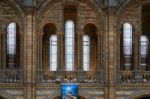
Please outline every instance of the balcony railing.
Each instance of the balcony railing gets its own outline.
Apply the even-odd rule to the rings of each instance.
[[[1,69],[0,72],[0,83],[21,83],[23,79],[23,74],[22,70],[16,69]]]
[[[75,82],[82,83],[95,83],[100,82],[98,75],[96,75],[97,73],[92,72],[94,71],[69,71],[71,72],[67,71],[58,71],[56,72],[52,71],[54,72],[39,70],[37,70],[37,81],[39,82],[46,83],[61,82],[65,82],[69,83],[69,82],[71,83]]]
[[[123,71],[121,72],[120,72],[116,75],[120,75],[120,81],[116,81],[121,83],[123,82],[124,83],[150,83],[150,71],[142,71],[138,72],[132,71]]]

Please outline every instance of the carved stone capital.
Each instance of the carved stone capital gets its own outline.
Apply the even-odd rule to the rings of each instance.
[[[27,15],[31,15],[35,14],[36,10],[36,8],[34,7],[25,7],[25,12]]]

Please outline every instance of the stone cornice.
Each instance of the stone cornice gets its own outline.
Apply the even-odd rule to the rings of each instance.
[[[0,89],[23,89],[23,84],[17,83],[0,83]]]

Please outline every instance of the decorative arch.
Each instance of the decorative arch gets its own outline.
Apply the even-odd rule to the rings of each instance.
[[[132,7],[134,5],[143,5],[148,3],[149,2],[150,4],[150,1],[148,0],[142,0],[144,1],[140,0],[125,0],[122,4],[118,11],[117,12],[117,18],[116,23],[117,25],[120,19],[122,14],[124,14],[125,10],[129,7]],[[130,22],[133,26],[134,26],[134,24]],[[119,27],[116,28],[119,29]]]
[[[98,57],[98,45],[99,47],[98,42],[98,38],[97,29],[96,25],[92,23],[89,23],[85,25],[83,30],[84,32],[83,36],[86,35],[89,37],[89,51],[90,52],[86,53],[87,55],[85,55],[86,57],[88,55],[89,57],[89,63],[86,63],[86,65],[89,64],[89,70],[88,71],[95,69],[97,66],[98,68],[98,61],[96,57]],[[82,55],[84,58],[84,51],[82,51],[83,54]],[[85,46],[82,46],[82,50],[84,47]],[[82,63],[83,65],[84,67],[84,63]],[[83,58],[82,60],[84,60]]]
[[[23,10],[20,5],[15,1],[17,0],[4,0],[0,1],[3,2],[7,4],[11,7],[16,11],[17,11],[19,16],[23,17],[24,13],[25,14]]]
[[[84,27],[83,31],[84,29],[84,32],[88,33],[88,34],[88,35],[92,35],[94,34],[90,34],[89,33],[93,32],[91,33],[96,33],[93,35],[97,35],[96,32],[97,34],[97,26],[95,24],[91,23],[87,23]]]
[[[150,91],[146,90],[142,91],[139,91],[135,92],[124,99],[136,99],[141,98],[146,96],[150,96]]]
[[[23,10],[15,0],[4,0],[0,1],[0,2],[6,4],[7,6],[11,8],[11,10],[15,12],[16,13],[18,14],[16,15],[17,17],[18,18],[14,17],[12,17],[6,20],[1,20],[1,22],[3,25],[3,27],[1,27],[2,32],[5,33],[7,31],[7,27],[10,23],[15,22],[17,26],[18,30],[18,34],[19,32],[22,36],[23,35],[24,29],[24,24],[23,26],[24,22],[23,24],[24,20],[23,21],[24,17],[23,19],[24,15],[24,11]],[[2,19],[5,19],[5,17],[2,17]]]
[[[57,29],[55,24],[51,23],[48,23],[44,25],[43,28],[43,36],[44,34],[51,35],[48,33],[56,33]]]
[[[70,0],[62,0],[61,2],[65,2],[63,1],[68,2],[75,2],[76,3],[81,2],[85,3],[92,9],[93,9],[96,15],[98,20],[98,23],[101,27],[101,23],[103,23],[103,18],[104,14],[100,7],[95,3],[97,2],[93,2],[90,0],[82,0],[78,1]],[[44,2],[43,5],[41,5],[40,9],[39,7],[38,15],[39,17],[37,18],[42,18],[39,16],[43,15],[48,9],[50,5],[51,6],[55,4],[56,3],[60,2],[61,1],[59,0],[48,0]],[[104,29],[103,25],[102,28],[103,29]]]

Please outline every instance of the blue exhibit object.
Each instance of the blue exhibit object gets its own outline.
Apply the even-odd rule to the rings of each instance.
[[[70,83],[63,83],[61,86],[61,91],[62,99],[78,99],[78,84]]]

